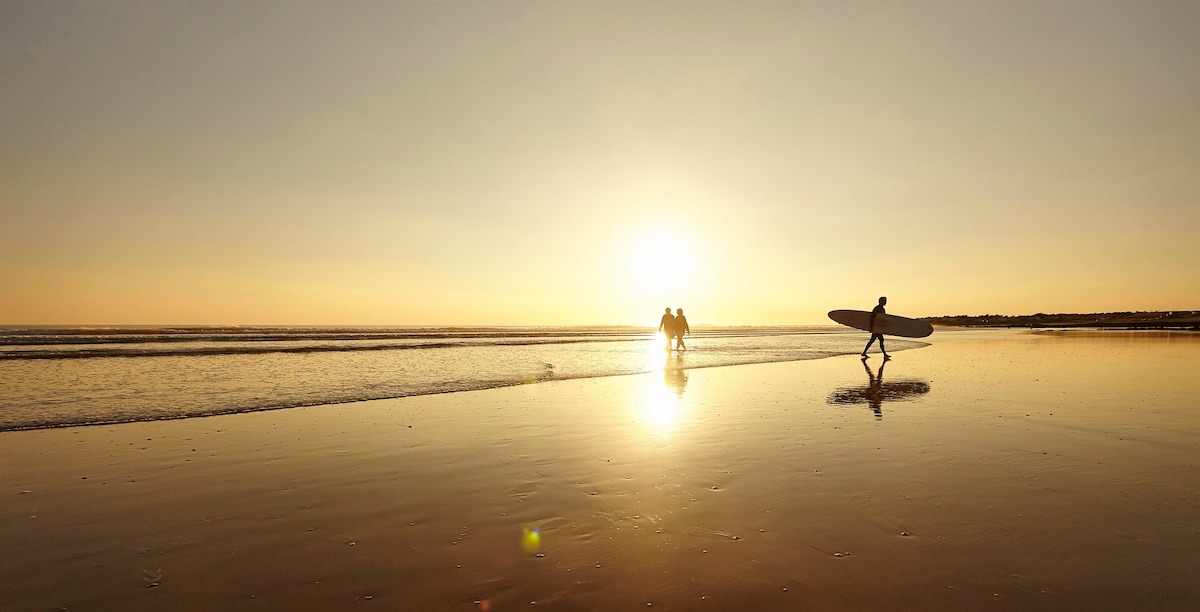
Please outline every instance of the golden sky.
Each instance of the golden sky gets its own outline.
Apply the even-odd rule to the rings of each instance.
[[[0,9],[0,324],[656,324],[663,307],[683,307],[695,324],[823,324],[830,308],[869,308],[887,294],[891,313],[910,315],[1200,309],[1200,4],[1189,2],[719,2],[424,0],[418,2],[340,3],[7,2]]]

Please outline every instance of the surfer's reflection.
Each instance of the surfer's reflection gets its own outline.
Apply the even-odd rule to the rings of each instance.
[[[845,405],[867,403],[878,421],[882,419],[882,404],[886,401],[898,401],[911,399],[929,392],[930,386],[927,382],[912,380],[901,380],[883,383],[883,374],[887,361],[880,365],[877,373],[873,372],[864,359],[863,366],[868,376],[869,382],[868,386],[845,387],[835,391],[828,397],[828,403]]]
[[[674,391],[678,397],[682,397],[688,380],[688,375],[686,370],[683,365],[683,356],[680,354],[671,359],[669,356],[663,368],[664,384],[667,389]]]

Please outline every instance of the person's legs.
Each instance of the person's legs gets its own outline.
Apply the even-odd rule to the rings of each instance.
[[[677,335],[677,350],[685,350],[686,348],[684,344],[683,338],[683,334],[681,333]]]
[[[890,358],[890,356],[886,352],[884,345],[884,339],[882,335],[879,335],[879,343],[880,349],[885,359]]]
[[[876,334],[872,334],[867,344],[864,348],[862,352],[862,356],[866,356],[869,348],[870,348],[877,338],[882,338]]]

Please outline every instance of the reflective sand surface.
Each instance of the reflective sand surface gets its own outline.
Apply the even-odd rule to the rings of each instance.
[[[940,608],[944,609],[1197,608],[1200,599],[1200,420],[1195,369],[1200,337],[1194,334],[937,332],[930,347],[899,353],[878,377],[879,359],[836,357],[818,361],[660,372],[627,377],[565,381],[483,391],[176,421],[0,434],[0,576],[0,599],[20,609],[257,609],[378,607],[382,609],[563,609]]]

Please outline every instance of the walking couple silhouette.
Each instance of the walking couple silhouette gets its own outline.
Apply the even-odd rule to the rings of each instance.
[[[658,329],[665,332],[666,340],[666,345],[665,350],[669,351],[672,350],[671,343],[672,338],[675,338],[677,343],[676,350],[687,350],[683,340],[684,333],[690,333],[690,329],[686,318],[681,308],[676,310],[676,314],[672,316],[671,309],[667,307],[664,314],[661,319],[660,325]]]

